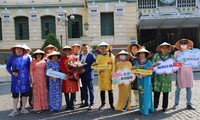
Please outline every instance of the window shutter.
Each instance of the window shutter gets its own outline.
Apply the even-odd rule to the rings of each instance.
[[[23,23],[23,39],[27,39],[25,40],[29,39],[29,34],[28,23]]]
[[[18,40],[19,40],[19,23],[16,22],[15,25],[15,39]]]
[[[45,24],[48,23],[49,33],[53,33],[56,34],[55,18],[56,17],[50,16],[45,16],[41,18],[41,28],[42,26],[41,31],[42,35],[42,39],[45,39],[46,37]]]
[[[104,36],[113,36],[114,34],[114,22],[113,13],[101,13],[101,35]]]
[[[26,17],[18,17],[16,18],[15,19],[15,39],[18,40],[28,40],[29,38],[29,31],[28,18]],[[20,30],[20,24],[22,28],[21,32]]]

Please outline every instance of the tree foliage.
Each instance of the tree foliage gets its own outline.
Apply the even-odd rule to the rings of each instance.
[[[61,50],[62,49],[58,39],[57,39],[55,34],[51,33],[49,33],[46,37],[45,41],[41,49],[43,50],[44,48],[50,44],[51,44],[58,48],[58,50]]]

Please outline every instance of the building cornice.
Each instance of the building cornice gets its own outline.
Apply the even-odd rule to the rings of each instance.
[[[56,8],[60,7],[65,8],[79,8],[83,7],[84,9],[85,5],[84,7],[84,3],[76,4],[70,3],[65,5],[61,4],[50,4],[46,5],[42,4],[36,4],[22,5],[18,6],[20,5],[0,5],[0,9],[6,9],[4,8],[13,9],[31,9],[32,7],[40,9],[41,8]]]
[[[96,3],[104,3],[107,2],[105,3],[114,2],[119,2],[119,0],[91,0],[87,0],[88,3],[92,3],[94,1]],[[122,2],[132,3],[136,3],[138,1],[136,0],[120,0]]]

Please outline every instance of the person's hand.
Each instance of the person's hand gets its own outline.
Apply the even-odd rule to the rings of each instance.
[[[95,62],[91,65],[94,66],[98,65],[99,64]]]
[[[136,76],[140,79],[142,79],[142,75],[137,74]]]
[[[148,75],[145,75],[141,74],[142,77],[146,77]]]
[[[18,76],[18,73],[16,72],[12,72],[12,75],[16,77]]]
[[[80,72],[80,74],[83,74],[85,71],[85,69],[82,69]]]
[[[174,72],[169,73],[170,76],[173,76],[174,74]]]
[[[137,69],[139,67],[136,66],[134,66],[130,69]]]
[[[100,71],[100,75],[103,71],[104,73],[104,69],[100,69],[99,73]]]
[[[36,83],[35,82],[33,79],[31,82],[32,86]]]
[[[49,77],[53,80],[55,80],[57,79],[53,77]]]

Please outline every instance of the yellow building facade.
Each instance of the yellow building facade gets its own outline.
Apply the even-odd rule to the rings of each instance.
[[[83,44],[84,43],[88,43],[91,45],[97,45],[101,42],[104,41],[112,45],[126,45],[132,41],[137,39],[137,4],[136,0],[120,0],[122,1],[114,0],[52,0],[1,0],[0,7],[1,18],[0,19],[1,22],[0,27],[0,50],[2,51],[9,50],[13,45],[18,44],[25,44],[29,46],[34,49],[40,48],[44,42],[45,38],[48,33],[54,33],[60,41],[60,43],[62,39],[62,46],[65,46],[66,44],[71,45],[75,43]],[[67,11],[68,23],[67,21],[65,25],[65,11]],[[75,18],[74,20],[70,19],[72,14]],[[59,20],[58,21],[58,16],[63,19]]]

